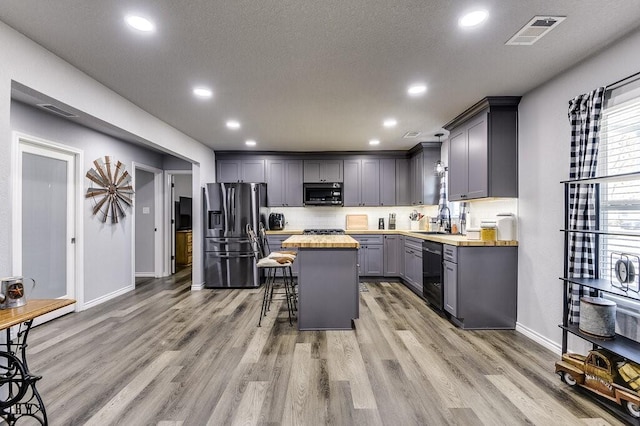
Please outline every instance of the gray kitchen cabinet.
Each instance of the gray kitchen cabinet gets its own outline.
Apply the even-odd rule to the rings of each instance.
[[[265,182],[265,163],[264,159],[258,158],[251,158],[247,159],[234,159],[216,160],[216,169],[217,181],[224,183],[242,182],[261,183]]]
[[[448,165],[449,181],[448,191],[450,201],[456,201],[489,197],[518,197],[517,140],[517,114],[520,97],[487,97],[444,126],[449,132],[449,158]]]
[[[400,235],[383,235],[384,245],[384,262],[383,275],[386,277],[400,277],[400,261],[403,259],[400,254],[404,249],[404,245],[400,245]]]
[[[422,246],[422,240],[407,237],[405,238],[404,255],[404,279],[406,286],[419,295],[422,296],[423,290]]]
[[[443,279],[445,311],[450,315],[450,320],[463,329],[515,329],[517,302],[517,247],[513,246],[469,247],[457,246],[443,245],[444,275]]]
[[[277,234],[279,235],[267,235],[267,239],[270,251],[277,251],[282,250],[282,242],[292,235]],[[292,265],[292,274],[296,277],[298,276],[299,268],[298,264],[294,261]],[[276,276],[280,277],[282,276],[282,272],[281,268],[276,268]],[[295,249],[291,248],[287,248],[286,251],[298,251]]]
[[[403,279],[405,275],[405,249],[404,251],[405,245],[405,238],[407,238],[403,235],[399,235],[398,247],[399,253],[398,268],[399,266],[399,276]]]
[[[267,202],[269,207],[299,207],[303,206],[303,160],[267,159],[266,164]]]
[[[379,206],[392,206],[397,205],[396,194],[396,159],[379,159]]]
[[[441,143],[420,143],[412,153],[409,161],[410,175],[410,189],[411,205],[437,205],[439,200],[439,180],[435,174],[434,170],[436,161],[440,160],[440,155]]]
[[[457,314],[457,293],[458,289],[457,280],[457,264],[446,260],[443,263],[443,276],[444,298],[444,310],[456,318]]]
[[[380,206],[380,160],[376,159],[348,159],[344,161],[344,206]]]
[[[307,183],[332,182],[343,182],[343,160],[339,160],[304,160],[304,182]]]
[[[358,255],[360,276],[383,276],[384,264],[384,245],[382,235],[368,234],[364,234],[360,235],[350,235],[360,243],[360,247]]]
[[[406,206],[411,205],[411,190],[412,186],[410,183],[410,163],[408,159],[395,159],[395,187],[396,199],[395,204],[399,206]]]

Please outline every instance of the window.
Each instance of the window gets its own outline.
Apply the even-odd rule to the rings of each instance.
[[[598,175],[601,176],[640,172],[640,79],[636,81],[608,92],[602,118],[598,159]],[[627,233],[640,233],[640,179],[619,181],[600,184],[600,229],[608,232]],[[629,259],[634,263],[636,274],[640,273],[640,265],[636,256],[640,257],[640,239],[621,235],[601,235],[599,241],[599,261],[600,277],[617,282],[613,268],[617,260],[624,254],[630,255]],[[616,302],[629,305],[629,303],[616,298]],[[632,307],[640,310],[640,304]]]

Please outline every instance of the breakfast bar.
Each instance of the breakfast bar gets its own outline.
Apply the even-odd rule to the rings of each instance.
[[[297,262],[299,267],[298,286],[298,330],[341,330],[353,328],[353,319],[359,318],[358,257],[359,242],[347,235],[292,235],[281,244],[283,248],[298,248]]]

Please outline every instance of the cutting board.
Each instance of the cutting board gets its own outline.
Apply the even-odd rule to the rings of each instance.
[[[354,214],[352,215],[346,215],[346,230],[368,230],[368,215],[364,214]]]

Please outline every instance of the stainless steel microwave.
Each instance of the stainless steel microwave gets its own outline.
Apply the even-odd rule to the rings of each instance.
[[[343,187],[342,183],[304,183],[304,202],[305,206],[316,206],[320,205],[329,206],[343,206]]]

